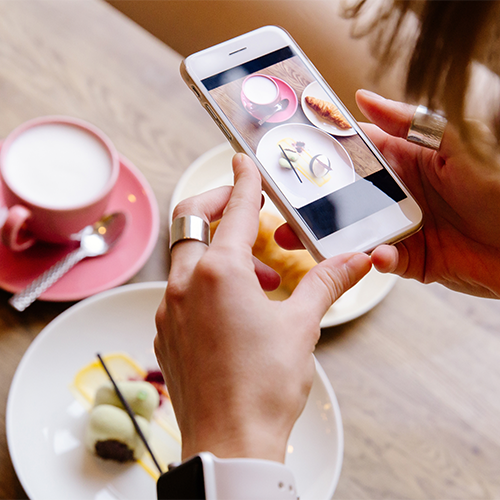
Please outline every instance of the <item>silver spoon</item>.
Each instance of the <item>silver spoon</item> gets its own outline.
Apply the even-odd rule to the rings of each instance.
[[[85,258],[99,256],[108,252],[120,238],[125,228],[127,221],[126,214],[119,212],[105,216],[93,225],[86,226],[75,238],[80,240],[80,246],[71,252],[36,279],[22,291],[12,296],[9,300],[9,304],[19,311],[23,311],[30,305],[45,291],[50,287],[79,262]]]
[[[289,104],[289,100],[285,98],[284,98],[275,105],[273,109],[268,115],[261,119],[258,123],[259,126],[263,124],[278,112],[283,111],[287,108]]]

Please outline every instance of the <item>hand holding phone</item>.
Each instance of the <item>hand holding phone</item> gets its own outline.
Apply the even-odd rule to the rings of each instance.
[[[394,243],[416,232],[422,226],[422,213],[418,205],[379,152],[291,37],[281,28],[271,26],[259,29],[192,55],[182,62],[181,72],[185,80],[235,149],[249,155],[256,163],[261,173],[264,189],[305,246],[317,261],[342,253],[354,251],[368,252],[383,243]]]

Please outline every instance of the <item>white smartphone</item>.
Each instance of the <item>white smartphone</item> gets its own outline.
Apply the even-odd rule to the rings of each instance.
[[[266,26],[186,57],[181,66],[181,74],[236,151],[246,153],[254,160],[262,175],[263,188],[317,262],[345,252],[358,251],[369,252],[379,244],[397,242],[417,231],[422,225],[423,216],[420,207],[377,149],[360,128],[355,120],[287,32],[279,27]]]

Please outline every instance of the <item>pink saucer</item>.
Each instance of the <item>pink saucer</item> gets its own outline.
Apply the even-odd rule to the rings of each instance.
[[[285,98],[289,100],[289,104],[286,109],[277,113],[269,119],[266,123],[281,123],[291,118],[297,110],[298,104],[298,99],[296,93],[289,84],[279,78],[270,76],[270,78],[276,82],[279,88],[281,100]],[[248,107],[248,101],[242,93],[241,97],[242,103],[245,108],[245,110],[255,118],[259,119],[262,117],[253,113]]]
[[[49,301],[72,301],[81,299],[122,284],[135,275],[146,262],[153,250],[159,235],[159,210],[153,191],[140,171],[127,159],[120,155],[120,173],[109,203],[107,212],[122,211],[127,213],[129,223],[121,239],[110,253],[100,257],[90,258],[82,261],[43,294],[39,299]],[[15,293],[23,289],[35,278],[51,266],[74,247],[59,246],[39,243],[24,252],[13,252],[0,243],[0,288]],[[3,206],[3,197],[0,190],[0,206]]]

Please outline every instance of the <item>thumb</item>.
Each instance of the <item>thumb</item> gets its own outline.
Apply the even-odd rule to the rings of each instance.
[[[361,253],[351,253],[330,258],[313,267],[303,278],[293,293],[289,300],[302,309],[307,310],[309,314],[317,319],[318,323],[333,303],[344,293],[353,286],[371,270],[371,261],[368,255]]]

